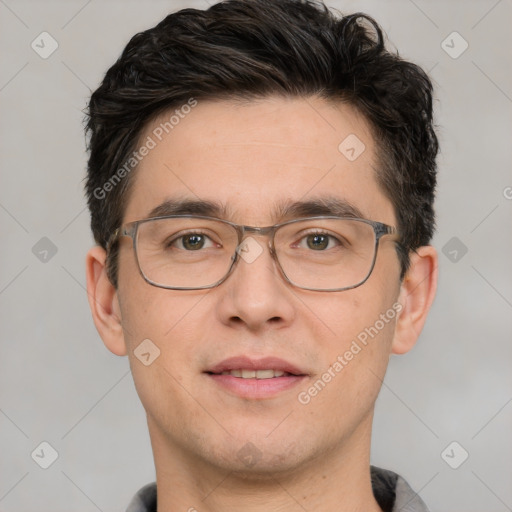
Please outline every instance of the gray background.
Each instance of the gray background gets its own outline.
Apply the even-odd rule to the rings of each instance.
[[[0,0],[0,39],[2,54],[0,74],[0,156],[1,160],[0,225],[1,232],[0,299],[1,356],[0,361],[0,511],[121,511],[138,488],[155,477],[144,413],[134,389],[127,359],[114,356],[104,347],[91,321],[84,286],[84,255],[92,243],[83,193],[85,161],[82,114],[88,95],[134,33],[154,25],[170,11],[185,7],[207,8],[207,1],[42,1]],[[439,163],[438,230],[434,243],[440,252],[440,287],[430,318],[416,348],[409,355],[393,357],[377,406],[371,462],[401,473],[434,511],[500,512],[512,509],[512,380],[511,373],[512,291],[512,205],[511,144],[512,124],[511,35],[512,5],[510,0],[448,1],[401,0],[334,1],[327,2],[345,12],[365,11],[377,18],[401,54],[430,70],[437,87],[436,113],[442,147]],[[48,59],[42,59],[30,46],[43,30],[49,32],[60,46]],[[46,440],[59,455],[47,470],[37,465],[51,460],[50,449],[37,448]],[[453,31],[457,31],[470,46],[455,58],[465,43]],[[462,461],[463,448],[470,457],[456,469],[451,469]]]

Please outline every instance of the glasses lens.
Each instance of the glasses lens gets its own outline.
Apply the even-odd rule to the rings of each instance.
[[[353,287],[363,282],[371,272],[375,255],[375,235],[373,226],[363,221],[327,218],[306,220],[288,224],[279,228],[275,237],[275,247],[278,260],[284,273],[291,282],[299,287],[323,290],[330,290]]]
[[[237,246],[238,238],[236,230],[230,225],[218,221],[193,217],[177,217],[150,220],[140,223],[137,230],[136,245],[137,257],[141,271],[147,280],[156,285],[175,288],[200,288],[213,285],[222,279],[230,269]]]

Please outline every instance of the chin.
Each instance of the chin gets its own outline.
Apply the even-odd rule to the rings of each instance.
[[[303,439],[294,438],[300,434],[285,432],[280,436],[276,436],[273,440],[274,433],[269,436],[267,431],[262,435],[249,435],[234,437],[228,437],[221,441],[208,440],[213,449],[203,446],[207,451],[201,455],[211,464],[221,470],[234,473],[238,478],[257,481],[268,480],[291,473],[302,467],[315,458],[320,450],[316,450],[314,446],[309,443],[304,443]]]

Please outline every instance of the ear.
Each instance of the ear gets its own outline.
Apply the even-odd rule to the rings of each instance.
[[[107,275],[105,263],[106,259],[106,252],[102,247],[96,246],[91,249],[87,254],[86,259],[86,271],[88,299],[94,322],[99,334],[107,348],[113,353],[120,356],[127,354],[127,350],[124,337],[121,321],[121,314],[117,295],[117,291],[110,281]]]
[[[431,246],[423,246],[411,254],[410,266],[402,282],[398,301],[403,308],[398,315],[392,347],[392,354],[402,354],[411,350],[418,338],[423,327],[429,310],[433,301],[436,291],[438,275],[438,259],[436,250]]]

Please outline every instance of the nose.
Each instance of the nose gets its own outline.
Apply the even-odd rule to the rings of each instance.
[[[265,240],[265,237],[255,236],[248,236],[238,248],[238,261],[231,275],[217,289],[218,294],[217,313],[221,322],[232,327],[245,328],[251,331],[258,331],[274,328],[280,328],[290,325],[295,315],[295,308],[293,302],[293,294],[288,283],[284,280]]]

